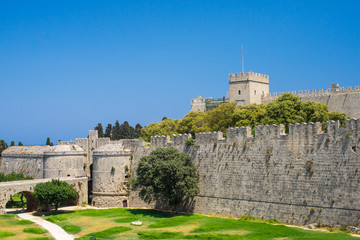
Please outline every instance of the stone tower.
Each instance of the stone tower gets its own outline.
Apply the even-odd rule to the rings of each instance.
[[[199,95],[196,99],[192,99],[191,102],[191,111],[200,111],[205,112],[206,110],[206,106],[205,99],[200,96]]]
[[[262,96],[269,94],[269,76],[267,75],[251,72],[247,72],[245,73],[241,73],[229,74],[229,91],[228,96],[230,102],[237,102],[237,107],[243,106],[249,104],[255,103],[260,104],[262,103]]]

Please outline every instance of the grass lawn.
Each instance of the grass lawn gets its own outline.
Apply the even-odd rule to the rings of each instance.
[[[18,216],[13,214],[8,214],[6,215],[0,215],[0,239],[13,240],[48,240],[53,239],[49,233],[45,230],[36,224],[28,220],[20,220]]]
[[[91,236],[96,236],[96,240],[107,239],[217,239],[270,239],[283,240],[287,239],[291,240],[302,239],[324,239],[328,240],[337,239],[345,240],[350,239],[360,239],[344,233],[333,233],[305,230],[298,228],[287,227],[281,224],[270,224],[267,222],[277,222],[273,220],[263,221],[257,219],[247,218],[247,220],[241,219],[234,219],[218,217],[211,217],[198,214],[187,214],[175,216],[170,213],[153,210],[141,209],[91,209],[66,212],[44,216],[44,218],[62,227],[66,231],[77,236],[76,240],[90,239]],[[143,222],[143,226],[136,226],[130,224],[137,220]]]

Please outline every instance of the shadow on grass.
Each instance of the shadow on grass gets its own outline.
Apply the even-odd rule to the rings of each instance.
[[[70,210],[58,210],[57,212],[53,211],[45,212],[37,212],[33,213],[33,215],[38,216],[54,216],[64,214],[73,213],[76,211]]]

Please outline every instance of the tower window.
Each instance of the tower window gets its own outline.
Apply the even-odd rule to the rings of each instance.
[[[241,95],[241,90],[238,90],[238,94]]]
[[[256,95],[256,90],[254,90],[254,95]]]

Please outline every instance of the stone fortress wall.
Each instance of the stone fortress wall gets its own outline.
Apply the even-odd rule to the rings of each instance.
[[[269,76],[262,74],[250,72],[246,73],[239,73],[229,74],[229,87],[228,98],[230,102],[237,102],[237,106],[241,106],[254,103],[259,104],[266,104],[276,99],[286,92],[274,93],[269,93]],[[312,90],[291,91],[290,93],[297,95],[303,101],[310,101],[328,105],[329,111],[343,112],[354,118],[360,118],[360,91],[359,86],[349,87],[341,87],[337,84],[332,84],[331,88]],[[199,96],[197,98],[191,100],[191,111],[207,111],[205,101],[207,101]]]
[[[22,173],[35,179],[47,178],[70,177],[80,177],[87,176],[85,165],[86,163],[86,154],[82,148],[77,145],[58,145],[54,146],[16,146],[6,149],[2,154],[2,160],[0,168],[0,171],[6,174],[13,172]]]
[[[339,122],[331,121],[327,123],[327,131],[323,132],[320,123],[294,124],[289,126],[289,132],[285,133],[284,125],[260,126],[255,127],[255,135],[251,135],[251,127],[235,128],[228,128],[227,133],[227,138],[223,138],[221,132],[203,133],[196,134],[195,142],[197,146],[185,146],[184,142],[191,136],[185,135],[173,136],[173,141],[167,136],[152,137],[150,148],[138,148],[134,149],[133,169],[135,169],[140,158],[158,147],[174,147],[192,156],[200,175],[200,194],[185,210],[208,214],[223,214],[236,216],[249,215],[256,217],[277,219],[284,222],[300,224],[317,222],[328,224],[360,225],[360,156],[360,120],[351,119],[347,121],[346,128],[339,128]],[[130,192],[130,207],[142,207],[149,206],[138,198],[137,192]],[[154,204],[150,206],[159,206],[159,204]]]
[[[200,195],[184,207],[183,210],[209,214],[224,214],[238,217],[244,214],[262,218],[274,218],[284,222],[299,224],[317,222],[328,224],[360,225],[360,156],[360,120],[347,120],[346,128],[339,128],[339,122],[331,121],[327,123],[327,131],[322,131],[320,123],[291,124],[287,134],[283,125],[256,126],[254,136],[250,127],[228,128],[226,139],[221,132],[197,133],[194,146],[185,146],[186,140],[190,138],[191,134],[173,135],[171,141],[169,136],[152,136],[150,145],[138,139],[113,141],[89,134],[89,138],[80,140],[88,146],[93,145],[94,149],[85,149],[73,144],[81,142],[65,142],[53,147],[12,147],[4,151],[2,171],[10,169],[19,172],[25,170],[35,173],[34,178],[54,177],[66,177],[70,172],[72,177],[85,176],[84,163],[89,162],[88,151],[92,154],[93,163],[92,182],[93,205],[100,207],[163,207],[159,202],[149,206],[139,198],[136,192],[128,190],[128,179],[135,174],[135,170],[142,156],[148,155],[151,151],[159,147],[173,147],[190,155],[198,169],[200,178]],[[47,159],[52,167],[47,167]]]
[[[352,117],[356,118],[360,118],[360,91],[359,86],[349,87],[341,87],[337,84],[332,84],[331,88],[323,89],[318,89],[299,91],[292,91],[291,93],[298,96],[303,101],[310,101],[319,103],[327,105],[330,111],[343,112]],[[262,103],[268,103],[276,99],[285,92],[276,93],[268,94],[262,97]]]

